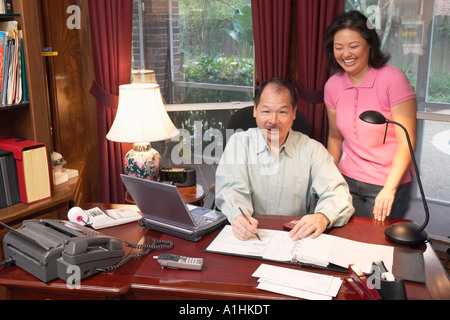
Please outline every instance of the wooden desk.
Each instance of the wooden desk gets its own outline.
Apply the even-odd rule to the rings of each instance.
[[[115,298],[128,299],[265,299],[293,299],[290,297],[256,289],[257,279],[250,276],[263,261],[254,259],[202,252],[218,232],[214,232],[198,242],[192,242],[143,228],[136,223],[106,229],[101,229],[102,233],[115,236],[123,240],[135,243],[151,243],[152,238],[171,240],[176,244],[173,249],[167,252],[195,257],[202,257],[205,261],[203,271],[194,271],[162,269],[153,256],[159,253],[155,252],[144,258],[131,261],[113,273],[96,275],[83,281],[80,289],[69,290],[63,281],[57,280],[46,285],[18,267],[11,267],[0,270],[0,286],[7,286],[7,297],[11,299],[111,299]],[[420,248],[424,253],[427,281],[426,285],[410,282],[406,283],[408,299],[450,299],[450,284],[449,279],[439,259],[429,244]],[[332,229],[328,233],[355,240],[378,244],[389,244],[384,236],[384,229],[394,222],[380,222],[367,218],[353,218],[345,227]],[[283,223],[292,219],[292,217],[274,216],[259,216],[260,228],[275,229],[281,230]],[[266,262],[275,265],[342,277],[347,274],[307,267],[293,266],[285,264]],[[350,300],[359,298],[352,289],[343,283],[337,299]],[[97,206],[106,209],[125,205],[109,205],[93,203],[83,207],[86,209]],[[125,250],[130,253],[130,249]]]
[[[197,243],[190,242],[167,235],[163,235],[161,239],[174,241],[175,245],[172,253],[196,257],[201,257],[205,259],[204,270],[200,272],[161,269],[158,264],[147,259],[136,272],[132,287],[133,299],[276,299],[292,299],[292,297],[277,294],[256,289],[257,279],[251,276],[263,261],[260,260],[202,252],[218,232],[209,235]],[[426,285],[417,283],[407,282],[406,287],[408,299],[418,299],[422,300],[435,299],[450,299],[450,284],[449,279],[440,261],[429,244],[421,248],[424,252],[427,281]],[[328,233],[338,236],[354,240],[383,245],[395,245],[386,241],[384,234],[385,228],[395,222],[378,222],[372,219],[355,217],[345,227],[332,229]],[[260,228],[282,230],[283,223],[290,221],[293,217],[279,216],[257,216]],[[280,263],[264,262],[273,265],[342,277],[347,274],[309,267],[294,266]],[[358,300],[359,296],[349,287],[344,282],[336,299],[341,300]]]

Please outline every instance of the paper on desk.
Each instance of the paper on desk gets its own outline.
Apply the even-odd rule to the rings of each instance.
[[[259,289],[273,292],[298,298],[302,299],[313,300],[331,300],[332,298],[331,296],[320,294],[310,292],[303,290],[271,283],[260,282],[257,287]]]
[[[231,226],[227,225],[222,229],[219,235],[208,247],[207,249],[216,252],[230,253],[242,255],[246,256],[259,257],[263,257],[265,249],[271,240],[273,235],[275,231],[271,230],[261,229],[257,231],[261,239],[261,241],[255,237],[248,240],[249,241],[244,241],[237,239],[232,230]],[[286,261],[290,261],[290,256],[286,257]]]
[[[294,255],[303,259],[303,260],[314,259],[322,260],[347,269],[350,264],[355,264],[365,273],[370,273],[373,261],[383,261],[388,270],[392,272],[394,247],[390,246],[380,245],[360,242],[326,234],[322,234],[315,239],[307,238],[300,240],[300,244],[294,248]]]
[[[252,276],[260,278],[257,288],[305,299],[321,300],[324,299],[328,300],[336,296],[342,283],[341,278],[292,269],[274,266],[265,264],[261,264]]]
[[[234,236],[231,226],[227,224],[207,248],[208,252],[224,253],[255,257],[259,257],[266,260],[289,262],[295,260],[303,263],[326,267],[330,263],[344,268],[348,268],[349,264],[356,264],[364,273],[370,273],[371,268],[373,261],[383,261],[388,271],[392,271],[393,259],[393,247],[389,246],[370,244],[346,239],[326,234],[322,234],[318,237],[314,239],[309,238],[293,241],[289,238],[289,232],[283,231],[263,229],[258,229],[258,233],[261,239],[261,241],[255,237],[247,241],[241,241]]]
[[[231,225],[226,225],[215,239],[207,248],[209,251],[227,253],[231,253],[239,255],[257,257],[268,260],[287,262],[292,260],[293,249],[297,242],[291,240],[289,236],[289,232],[283,231],[264,229],[258,229],[258,234],[261,240],[260,240],[255,237],[245,241],[239,240],[233,233]],[[326,261],[325,266],[328,264]]]
[[[330,251],[330,255],[329,262],[345,268],[347,268],[349,264],[355,264],[365,273],[370,273],[373,261],[383,261],[384,265],[392,273],[394,252],[394,247],[390,246],[372,244],[354,241],[339,237],[335,237],[333,247]]]
[[[105,212],[98,207],[97,207],[84,211],[89,215],[88,223],[90,223],[94,229],[100,229],[110,227],[127,223],[134,222],[142,218],[142,217],[139,213],[132,209],[127,207],[114,209],[110,209]]]

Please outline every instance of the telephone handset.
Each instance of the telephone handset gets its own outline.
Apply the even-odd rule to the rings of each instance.
[[[20,228],[14,229],[0,222],[0,224],[10,230],[3,239],[5,259],[14,260],[15,264],[44,282],[52,281],[58,278],[67,281],[75,272],[79,271],[80,281],[97,273],[104,271],[115,270],[131,259],[148,254],[155,249],[170,249],[174,243],[165,242],[161,245],[156,239],[152,245],[141,245],[137,247],[148,249],[143,252],[123,258],[124,253],[121,239],[105,235],[91,229],[70,221],[60,220],[41,219],[39,220],[25,220]],[[135,246],[126,242],[126,246]]]

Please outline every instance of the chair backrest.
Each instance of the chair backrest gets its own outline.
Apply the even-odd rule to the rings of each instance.
[[[256,120],[253,115],[253,106],[249,106],[238,110],[231,117],[227,125],[227,129],[241,129],[245,131],[250,128],[257,127]],[[293,123],[292,130],[297,131],[310,136],[309,126],[306,119],[302,113],[297,110],[296,114],[296,118]]]

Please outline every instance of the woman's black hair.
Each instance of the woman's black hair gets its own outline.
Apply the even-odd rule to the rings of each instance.
[[[386,64],[390,57],[390,55],[381,51],[381,43],[375,28],[367,17],[359,11],[354,10],[343,13],[335,19],[333,23],[326,29],[324,36],[324,47],[329,66],[332,70],[343,71],[342,67],[337,62],[334,56],[334,37],[337,32],[344,29],[350,29],[359,33],[361,37],[365,39],[370,46],[369,63],[370,66],[377,69],[382,67]]]

